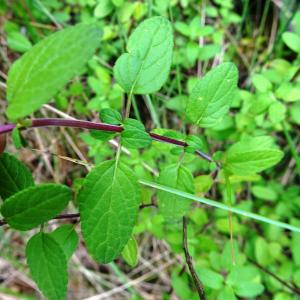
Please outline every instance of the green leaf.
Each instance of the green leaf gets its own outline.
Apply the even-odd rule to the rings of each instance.
[[[102,122],[115,125],[118,125],[122,123],[122,117],[120,113],[116,110],[110,108],[106,108],[100,111],[100,118]]]
[[[105,17],[111,13],[113,9],[114,8],[112,2],[111,4],[111,0],[102,0],[97,2],[99,3],[96,7],[94,11],[94,15],[95,17],[100,19]]]
[[[70,224],[66,224],[59,227],[54,231],[53,231],[50,235],[60,246],[63,250],[67,259],[67,261],[69,260],[76,249],[78,244],[78,236],[75,230],[74,231],[74,226]]]
[[[63,250],[51,235],[47,234],[41,232],[33,236],[29,241],[26,247],[26,257],[32,277],[47,299],[52,300],[65,300],[66,298],[68,277],[67,270],[67,261]]]
[[[187,104],[186,114],[189,120],[200,127],[212,127],[222,119],[229,110],[237,88],[238,72],[236,66],[232,63],[223,63],[206,74],[203,78],[198,81],[192,91]]]
[[[224,167],[230,173],[243,176],[255,174],[264,170],[276,164],[281,160],[283,156],[283,152],[278,149],[274,146],[270,137],[264,136],[259,137],[255,137],[247,138],[231,146],[227,151],[225,156]]]
[[[122,145],[129,148],[144,148],[148,147],[151,143],[152,141],[149,135],[145,130],[145,128],[143,124],[137,120],[133,119],[126,119],[124,122],[123,127],[124,129],[121,134],[122,140]]]
[[[13,228],[20,230],[29,230],[49,220],[54,217],[66,207],[71,197],[71,190],[66,186],[55,184],[43,184],[27,188],[13,195],[7,199],[1,207],[1,213],[9,225]]]
[[[104,142],[112,139],[116,134],[116,133],[109,131],[92,130],[91,129],[90,133],[92,137],[98,140],[100,140]]]
[[[32,175],[25,165],[13,156],[7,153],[2,153],[0,156],[0,195],[3,200],[20,191],[34,185],[34,181]]]
[[[263,293],[264,289],[264,286],[260,283],[252,282],[248,282],[250,283],[241,283],[236,286],[235,291],[236,294],[241,297],[247,297],[245,298],[251,297],[255,297]]]
[[[252,194],[259,199],[260,199],[271,201],[276,201],[277,197],[278,197],[276,191],[270,187],[261,185],[256,185],[252,186]]]
[[[129,38],[127,46],[127,52],[119,57],[114,67],[114,75],[117,81],[124,90],[128,93],[132,92],[134,94],[146,94],[155,92],[160,89],[167,79],[170,69],[172,57],[173,41],[172,28],[170,22],[166,19],[162,17],[153,17],[142,22],[131,35]]]
[[[9,118],[15,120],[29,115],[51,99],[68,81],[83,70],[85,64],[92,55],[99,44],[100,38],[99,24],[80,24],[57,32],[42,40],[34,46],[15,62],[9,72],[7,86],[7,98],[9,103],[7,113]]]
[[[224,286],[224,290],[223,288],[218,295],[218,296],[217,300],[235,300],[237,299],[234,294],[234,292],[232,288],[233,287],[227,286],[225,288]]]
[[[163,215],[166,222],[169,223],[179,222],[182,218],[189,210],[191,202],[179,196],[175,196],[171,194],[164,191],[158,191],[158,202],[159,212]],[[165,185],[169,187],[176,188],[190,193],[194,193],[194,184],[193,177],[190,171],[185,167],[181,165],[176,164],[168,166],[162,170],[158,179],[159,183]]]
[[[122,256],[126,263],[132,267],[136,266],[138,262],[138,245],[134,237],[132,236],[124,248],[122,252]]]
[[[198,56],[200,61],[205,61],[209,59],[214,57],[215,56],[221,51],[221,47],[219,45],[213,44],[207,44],[200,48],[199,49],[199,54]]]
[[[12,139],[13,142],[16,148],[16,149],[20,149],[25,146],[25,141],[24,141],[19,129],[20,128],[15,127],[13,130],[11,135]]]
[[[258,91],[261,92],[266,92],[272,90],[272,83],[264,76],[260,74],[255,74],[252,76],[252,80],[253,84]]]
[[[140,200],[140,188],[135,175],[132,170],[122,163],[111,160],[103,163],[93,169],[87,176],[78,197],[80,211],[82,232],[87,248],[96,261],[104,263],[111,262],[119,255],[130,238],[136,221]]]
[[[292,50],[297,53],[300,53],[300,36],[298,34],[291,32],[285,32],[284,34],[283,32],[282,38],[285,44]]]
[[[254,297],[259,295],[264,291],[264,286],[260,282],[260,278],[258,270],[253,267],[249,266],[235,266],[227,277],[226,282],[233,287],[236,294],[241,297]]]
[[[265,239],[261,237],[257,237],[255,243],[255,254],[257,262],[263,266],[265,266],[265,267],[271,264],[273,259],[271,253],[269,252],[273,250],[271,249],[270,249],[269,245]]]
[[[196,269],[199,276],[204,286],[209,288],[217,290],[222,288],[223,282],[223,276],[209,269],[200,267],[197,267]]]
[[[32,46],[31,42],[22,34],[18,32],[11,32],[7,37],[7,38],[8,47],[11,49],[22,53],[28,51]]]

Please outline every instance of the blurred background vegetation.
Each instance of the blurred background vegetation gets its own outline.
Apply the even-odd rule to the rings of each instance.
[[[112,68],[118,56],[125,51],[126,41],[132,30],[145,18],[157,15],[165,16],[172,21],[175,37],[175,49],[170,77],[161,91],[150,96],[135,96],[130,117],[140,119],[149,131],[153,129],[180,138],[187,132],[198,135],[205,151],[212,153],[223,150],[244,136],[271,135],[286,154],[280,164],[258,176],[244,178],[234,177],[234,206],[300,227],[300,134],[300,12],[297,0],[237,0],[159,0],[139,1],[117,0],[0,0],[0,123],[6,122],[4,113],[6,105],[6,78],[11,64],[42,38],[73,23],[97,21],[103,30],[101,47],[90,61],[82,76],[76,78],[54,98],[50,105],[45,105],[34,117],[69,117],[99,121],[99,111],[104,108],[124,109],[125,95],[113,77]],[[235,299],[266,299],[285,300],[300,299],[300,236],[273,226],[254,222],[243,217],[233,216],[233,228],[236,265],[232,265],[228,226],[228,217],[226,212],[195,203],[189,214],[188,243],[196,270],[204,285],[208,299],[228,300]],[[181,226],[166,226],[154,206],[141,209],[134,235],[138,242],[139,260],[137,266],[132,267],[121,258],[109,265],[98,265],[92,261],[81,243],[71,262],[69,286],[69,299],[136,299],[198,299],[183,256]],[[38,182],[53,181],[80,187],[88,165],[82,165],[76,160],[97,163],[115,155],[115,145],[96,139],[89,131],[62,129],[34,129],[25,133],[28,146],[17,152],[10,142],[8,148],[27,164]],[[185,124],[184,113],[187,96],[198,78],[222,61],[233,61],[240,71],[239,92],[233,102],[230,113],[220,124],[212,129],[200,130]],[[39,295],[26,267],[23,247],[29,235],[1,227],[0,232],[0,299],[39,299]],[[178,149],[169,145],[154,143],[152,147],[140,153],[136,151],[126,152],[128,163],[140,177],[154,181],[162,167],[178,160]],[[221,173],[214,182],[209,174],[211,167],[209,163],[188,153],[183,164],[195,174],[196,195],[224,202],[224,180]],[[143,187],[143,203],[156,203],[156,191]],[[51,226],[56,227],[58,222],[53,220]],[[64,157],[73,158],[69,162]]]

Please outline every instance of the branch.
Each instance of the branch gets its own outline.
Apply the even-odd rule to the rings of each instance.
[[[59,215],[53,218],[52,220],[65,219],[70,219],[79,218],[80,216],[80,214],[78,213],[74,213],[72,214],[65,214]],[[4,219],[2,220],[0,220],[0,227],[6,225],[7,223]]]
[[[80,216],[80,214],[78,213],[74,213],[72,214],[62,214],[55,217],[51,220],[69,219],[79,218]],[[153,207],[157,206],[153,203],[148,203],[150,204],[141,204],[139,208],[141,209],[149,207]],[[3,220],[0,220],[0,227],[8,224],[7,223],[5,220],[5,219],[1,219]]]
[[[31,128],[56,126],[59,127],[68,127],[88,129],[104,131],[116,132],[120,133],[124,130],[122,126],[109,124],[78,120],[61,119],[51,118],[44,118],[42,119],[35,119],[29,120],[28,124],[23,128]],[[149,136],[154,140],[161,142],[163,142],[181,147],[187,147],[188,145],[186,142],[175,139],[157,134],[156,133],[148,132]],[[11,132],[17,126],[14,124],[0,125],[0,134],[5,133]],[[213,160],[211,156],[199,150],[195,150],[195,154],[208,161],[213,163]]]
[[[183,249],[185,254],[186,262],[188,266],[190,272],[194,283],[196,287],[199,297],[200,300],[205,300],[206,298],[203,285],[198,276],[194,268],[192,258],[189,252],[187,242],[187,219],[184,215],[183,220]]]
[[[258,268],[262,271],[264,272],[275,279],[279,282],[285,287],[295,294],[300,296],[300,289],[299,289],[295,286],[292,284],[285,281],[272,272],[267,269],[255,261],[250,258],[248,258],[249,261]]]

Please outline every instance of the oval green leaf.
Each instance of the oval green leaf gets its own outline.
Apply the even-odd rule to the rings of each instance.
[[[123,127],[124,129],[121,134],[122,140],[122,145],[128,148],[132,148],[136,149],[141,148],[145,148],[149,146],[151,144],[152,140],[149,135],[145,130],[145,128],[143,124],[137,120],[128,118],[124,122]]]
[[[136,239],[132,236],[124,248],[122,252],[122,256],[125,261],[129,266],[133,267],[137,265],[139,257],[138,256],[138,245]]]
[[[198,81],[192,91],[187,104],[186,113],[189,120],[196,125],[207,128],[212,127],[216,124],[221,121],[221,120],[229,110],[237,88],[238,70],[234,64],[228,62],[220,65],[208,72],[203,78]]]
[[[54,238],[47,234],[41,232],[33,236],[28,242],[26,248],[26,257],[32,277],[37,284],[39,288],[48,300],[65,300],[66,298],[68,277],[67,270],[67,260],[63,250],[60,245],[56,242]]]
[[[119,255],[130,238],[136,221],[140,200],[140,187],[133,171],[121,162],[117,163],[113,160],[104,162],[92,170],[87,176],[81,190],[78,195],[78,199],[80,207],[81,229],[88,250],[95,260],[102,263],[109,263]]]
[[[255,137],[247,138],[241,141],[236,143],[230,147],[227,151],[225,155],[224,163],[224,167],[229,173],[242,176],[246,176],[255,174],[260,172],[276,164],[281,160],[283,156],[283,152],[276,148],[273,143],[272,138],[265,136],[261,136],[259,137]]]
[[[191,204],[191,202],[179,196],[173,195],[165,191],[159,190],[158,193],[158,202],[159,212],[163,215],[166,222],[169,223],[175,223],[181,221],[182,217],[188,212]],[[193,177],[190,171],[185,167],[181,165],[176,164],[165,167],[161,172],[158,180],[160,184],[165,185],[169,187],[175,188],[193,194],[195,189]]]
[[[8,74],[7,91],[7,98],[9,103],[7,111],[7,115],[10,119],[15,120],[27,116],[39,108],[53,97],[69,80],[82,71],[85,64],[92,55],[99,44],[100,40],[100,32],[99,25],[95,24],[80,24],[60,31],[53,34],[39,42],[14,63]]]
[[[2,153],[0,156],[0,195],[3,200],[22,190],[34,185],[34,183],[32,175],[25,165],[18,160],[18,159],[11,155],[7,153]]]
[[[53,218],[65,208],[71,198],[71,190],[66,186],[55,184],[44,184],[30,187],[15,194],[8,198],[1,207],[1,213],[9,225],[13,228],[20,230],[29,230]]]
[[[158,91],[166,81],[169,73],[172,59],[173,41],[172,27],[169,21],[162,17],[153,17],[142,22],[131,35],[128,41],[127,48],[128,53],[121,55],[118,59],[114,67],[114,75],[117,81],[120,85],[127,93],[140,94],[146,94]]]
[[[51,233],[50,232],[51,237],[55,239],[58,244],[60,245],[64,252],[66,256],[67,260],[69,260],[76,249],[78,244],[78,236],[75,230],[74,231],[74,226],[70,224],[66,224],[59,227]]]

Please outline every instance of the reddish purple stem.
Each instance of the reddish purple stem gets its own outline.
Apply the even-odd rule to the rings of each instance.
[[[8,124],[4,125],[0,125],[0,134],[11,132],[16,126],[13,124]]]
[[[47,127],[52,126],[81,128],[98,130],[114,132],[121,132],[124,130],[122,126],[87,121],[75,120],[60,119],[50,118],[44,118],[42,119],[32,119],[31,122],[32,122],[30,127]],[[158,141],[183,147],[187,147],[188,145],[186,142],[153,133],[150,132],[149,134],[152,139]],[[11,132],[17,125],[11,124],[7,124],[5,125],[0,125],[0,134],[5,133]],[[212,162],[212,158],[207,154],[199,150],[196,150],[195,153],[207,161]]]

